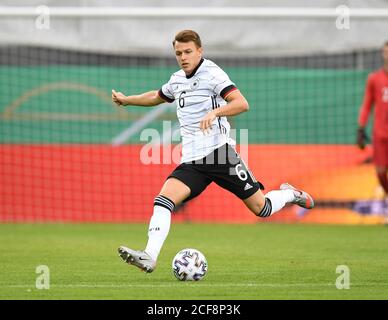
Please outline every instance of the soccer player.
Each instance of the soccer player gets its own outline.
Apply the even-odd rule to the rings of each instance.
[[[264,196],[262,192],[264,186],[257,181],[234,148],[235,143],[229,136],[230,127],[227,118],[248,111],[248,102],[223,70],[213,62],[202,57],[203,51],[199,35],[191,30],[183,30],[175,36],[173,47],[180,70],[171,75],[170,80],[159,89],[141,94],[127,96],[112,89],[112,99],[117,105],[154,106],[167,102],[176,104],[182,139],[182,156],[181,163],[168,177],[154,201],[153,214],[150,220],[148,232],[148,242],[144,251],[138,251],[122,246],[118,250],[121,257],[126,263],[134,265],[146,272],[151,272],[155,269],[157,258],[170,229],[171,214],[175,206],[194,198],[204,191],[212,181],[238,196],[254,214],[262,218],[268,217],[283,208],[286,203],[293,203],[308,209],[314,208],[314,201],[310,195],[285,183],[280,186],[280,190],[270,191]]]
[[[373,159],[376,169],[378,180],[385,193],[384,213],[388,214],[388,41],[384,43],[382,50],[383,65],[380,69],[369,74],[366,85],[364,99],[360,109],[359,118],[359,125],[357,137],[357,143],[360,149],[365,149],[366,139],[365,128],[368,122],[369,115],[373,105],[375,110],[374,111],[373,136],[372,140],[373,144]]]

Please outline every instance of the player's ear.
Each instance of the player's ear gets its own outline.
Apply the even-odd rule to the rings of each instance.
[[[201,55],[203,54],[203,50],[202,47],[200,47],[199,46],[198,51]]]

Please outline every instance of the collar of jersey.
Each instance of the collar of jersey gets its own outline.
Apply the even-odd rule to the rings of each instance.
[[[189,75],[186,75],[186,78],[189,79],[193,77],[203,62],[204,60],[204,58],[201,58],[200,62],[198,64]]]

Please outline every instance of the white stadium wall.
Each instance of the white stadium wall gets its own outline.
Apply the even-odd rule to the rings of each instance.
[[[28,17],[7,17],[1,14],[4,9],[16,5],[15,1],[0,1],[0,44],[9,44],[41,46],[69,49],[151,56],[168,56],[172,53],[170,44],[175,33],[182,29],[194,29],[202,36],[207,55],[215,56],[242,56],[251,57],[275,55],[293,55],[297,54],[347,52],[357,49],[370,49],[379,47],[387,38],[388,18],[369,18],[358,19],[350,17],[350,28],[339,31],[336,25],[337,18],[300,18],[248,17],[244,18],[214,17],[186,17],[192,7],[197,8],[205,14],[218,8],[236,7],[247,7],[256,10],[260,8],[325,8],[334,9],[344,5],[352,9],[367,8],[388,9],[388,2],[383,0],[367,1],[358,0],[300,1],[240,1],[222,0],[209,2],[205,1],[184,2],[180,1],[52,1],[17,1],[17,7],[37,7],[43,5],[53,10],[57,7],[75,6],[100,7],[111,7],[117,10],[125,6],[128,12],[136,8],[148,8],[153,11],[157,7],[165,9],[176,7],[188,7],[183,16],[171,17],[81,17],[75,18],[51,17],[49,29],[38,29],[35,25],[39,15]]]

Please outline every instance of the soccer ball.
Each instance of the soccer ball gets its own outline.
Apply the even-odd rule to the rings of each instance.
[[[198,281],[204,278],[207,272],[208,268],[207,261],[205,257],[199,250],[187,248],[182,250],[175,255],[172,262],[172,267],[174,275],[178,280],[183,281]]]

